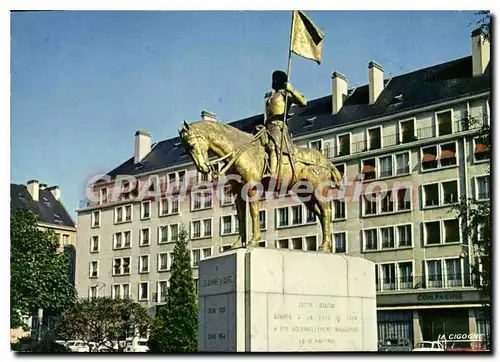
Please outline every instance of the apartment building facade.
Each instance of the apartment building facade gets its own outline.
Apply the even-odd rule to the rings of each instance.
[[[472,33],[472,56],[466,57],[387,79],[382,66],[374,62],[368,64],[368,85],[349,89],[347,78],[339,72],[332,73],[332,95],[310,101],[305,108],[292,107],[288,126],[296,145],[316,148],[324,153],[344,176],[344,191],[331,203],[333,252],[364,257],[376,263],[376,274],[379,338],[406,337],[413,341],[432,340],[445,333],[489,333],[489,319],[481,313],[482,301],[470,273],[471,265],[476,262],[462,223],[450,208],[463,196],[484,200],[490,200],[489,149],[473,136],[477,127],[490,122],[490,84],[489,45],[479,30]],[[174,243],[181,224],[188,228],[194,277],[198,277],[197,265],[203,258],[226,251],[237,238],[238,225],[233,197],[218,189],[194,191],[199,182],[211,182],[207,177],[198,173],[177,138],[163,141],[152,146],[148,132],[138,131],[135,137],[135,156],[107,174],[109,180],[96,183],[92,191],[95,198],[78,210],[79,233],[77,246],[78,266],[76,278],[79,296],[86,297],[109,295],[117,297],[129,295],[154,312],[165,300]],[[262,204],[259,217],[263,247],[315,251],[320,244],[321,230],[316,218],[299,202],[289,197],[283,199],[268,197]],[[157,177],[165,197],[136,200],[142,183],[152,176]],[[112,187],[121,175],[132,175],[140,180],[133,192],[125,182],[126,192],[118,195]],[[235,127],[251,133],[263,120],[263,114],[230,123]],[[215,116],[204,112],[201,121],[215,122]]]

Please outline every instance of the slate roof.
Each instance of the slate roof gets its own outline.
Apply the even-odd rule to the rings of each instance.
[[[390,78],[385,80],[386,85],[374,104],[368,105],[368,85],[361,86],[350,90],[351,94],[346,98],[340,111],[335,115],[331,115],[332,109],[331,94],[321,98],[310,100],[306,107],[293,107],[290,111],[289,130],[293,137],[309,134],[382,116],[390,115],[420,107],[434,104],[460,97],[491,90],[491,62],[483,75],[478,77],[472,77],[472,55]],[[112,177],[119,175],[131,175],[151,171],[165,167],[178,165],[189,161],[188,156],[184,153],[178,137],[158,142],[149,154],[142,160],[140,165],[134,165],[133,156],[107,174]],[[253,132],[256,125],[263,124],[264,116],[261,114],[228,123],[246,132]]]
[[[55,199],[51,191],[47,189],[39,190],[39,201],[34,201],[26,186],[26,185],[11,184],[11,212],[22,209],[26,209],[31,211],[38,215],[39,219],[39,222],[66,227],[75,227],[75,224],[71,217],[61,202]]]

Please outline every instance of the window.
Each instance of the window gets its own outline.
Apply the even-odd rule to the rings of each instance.
[[[178,236],[179,226],[178,224],[171,224],[170,226],[169,224],[170,236],[170,241],[173,242],[177,241]]]
[[[474,161],[477,162],[487,161],[490,160],[491,155],[490,154],[490,148],[488,144],[489,143],[486,139],[478,138],[474,140]]]
[[[444,233],[444,242],[447,243],[459,242],[460,240],[460,229],[459,220],[457,219],[451,219],[449,220],[445,220],[443,221]]]
[[[292,225],[302,224],[302,206],[300,205],[296,205],[298,206],[292,206]]]
[[[443,167],[448,166],[452,166],[457,164],[456,151],[456,144],[454,141],[453,143],[445,144],[440,146],[441,150],[440,157],[440,166]]]
[[[306,251],[317,251],[317,237],[315,236],[307,236],[305,239],[305,243]]]
[[[98,287],[96,286],[90,286],[89,289],[89,298],[93,299],[98,297]]]
[[[91,226],[95,228],[100,226],[100,212],[98,209],[97,211],[93,211],[91,215]]]
[[[178,197],[172,197],[170,200],[170,214],[175,214],[179,213],[179,204]]]
[[[141,255],[139,258],[139,273],[149,273],[149,255]]]
[[[195,221],[194,221],[191,223],[192,227],[192,236],[193,238],[197,238],[201,237],[201,221],[199,220]]]
[[[490,198],[490,176],[486,175],[487,176],[476,177],[476,199],[479,200],[489,200]]]
[[[149,298],[149,290],[148,286],[149,286],[148,282],[140,282],[139,285],[139,300],[148,300]]]
[[[341,163],[343,164],[336,164],[334,165],[341,175],[341,176],[343,180],[346,171],[346,167],[345,163]]]
[[[119,207],[115,209],[115,223],[118,223],[123,222],[123,208],[121,207]]]
[[[99,236],[97,235],[93,236],[92,235],[90,242],[90,252],[98,252],[99,250]]]
[[[441,260],[430,260],[428,261],[427,262],[427,279],[428,283],[427,284],[429,288],[442,288],[443,284],[442,276],[442,267]]]
[[[198,176],[198,181],[201,182],[208,182],[209,176],[208,178],[208,174],[200,173],[199,171],[197,172]]]
[[[232,234],[232,215],[222,216],[222,235]]]
[[[113,274],[114,276],[119,275],[126,275],[130,274],[130,257],[126,257],[122,258],[116,258],[114,259],[113,268]]]
[[[149,201],[145,201],[141,203],[141,219],[149,219],[150,217],[150,210],[151,202]]]
[[[363,180],[368,180],[375,179],[376,177],[375,158],[371,159],[365,160],[362,161],[362,173],[364,176]]]
[[[309,148],[316,149],[317,151],[322,152],[323,148],[323,140],[319,139],[321,140],[317,140],[309,142]]]
[[[376,127],[378,128],[369,129],[368,132],[368,144],[369,150],[381,149],[381,127]]]
[[[392,248],[396,247],[395,246],[394,227],[386,227],[380,229],[382,245],[382,249]]]
[[[204,248],[203,251],[203,259],[205,259],[211,256],[212,254],[212,248]]]
[[[436,146],[433,146],[422,149],[422,169],[425,170],[435,169],[438,167],[437,156],[437,148]]]
[[[377,244],[378,246],[377,237],[377,229],[369,229],[371,230],[366,230],[364,231],[365,251],[376,250],[377,250]]]
[[[402,290],[409,289],[413,289],[413,263],[411,262],[399,262],[398,265],[399,285],[399,289]]]
[[[192,266],[197,267],[199,266],[200,258],[200,249],[195,249],[191,251],[191,254]]]
[[[168,282],[166,281],[158,281],[157,288],[157,298],[156,302],[160,303],[164,303],[166,302],[166,298],[168,291]]]
[[[342,233],[335,233],[334,235],[335,249],[335,253],[346,253],[346,233],[344,232],[340,232]]]
[[[277,240],[276,243],[276,248],[281,249],[289,249],[289,241],[288,239],[285,239],[281,240]]]
[[[338,156],[345,156],[350,154],[350,149],[351,143],[350,138],[350,134],[346,134],[338,136],[337,140],[338,148]]]
[[[445,274],[446,280],[446,287],[455,287],[462,286],[461,260],[458,258],[454,259],[445,259],[446,276]]]
[[[150,230],[149,228],[145,228],[140,230],[140,246],[148,246],[150,243]]]
[[[332,204],[333,212],[333,216],[334,220],[339,219],[345,219],[346,215],[346,204],[344,199],[340,199],[342,200],[333,200]],[[315,221],[315,216],[313,212],[312,215],[313,216]]]
[[[395,274],[396,270],[394,262],[389,264],[381,264],[382,284],[382,290],[395,290],[396,288],[396,276]]]
[[[443,199],[443,203],[446,204],[450,204],[458,202],[458,196],[457,181],[455,180],[453,181],[444,182],[440,185],[442,186]]]
[[[447,135],[452,133],[452,112],[453,111],[449,110],[448,111],[440,112],[441,113],[436,113],[437,122],[438,134],[440,136]]]
[[[260,210],[259,213],[259,227],[261,231],[264,230],[266,230],[267,223],[266,222],[266,211],[264,210]]]
[[[206,219],[202,222],[204,223],[204,234],[202,234],[206,237],[211,236],[212,232],[211,231],[212,220],[210,219]]]
[[[377,196],[374,192],[373,194],[368,194],[363,196],[364,210],[364,215],[375,215],[377,212]]]
[[[423,185],[424,195],[424,207],[438,206],[439,204],[439,186],[438,182],[433,184]]]
[[[165,271],[169,269],[168,258],[168,253],[160,253],[158,256],[158,271]]]
[[[129,205],[125,206],[125,221],[131,221],[132,217],[132,205]]]
[[[112,285],[112,298],[126,298],[130,297],[130,285],[127,283],[123,284],[116,284]]]
[[[427,245],[431,245],[440,244],[441,242],[440,222],[438,221],[434,221],[430,222],[425,222],[424,224],[425,244]]]
[[[131,245],[131,233],[130,231],[126,231],[124,232],[119,232],[114,234],[114,249],[118,249],[129,248]]]
[[[168,215],[169,211],[169,203],[168,199],[161,199],[163,200],[159,201],[159,215],[161,216]]]
[[[89,277],[92,278],[97,278],[98,276],[98,261],[92,261],[90,262],[90,266]]]
[[[416,140],[415,133],[415,128],[414,119],[410,119],[412,120],[401,121],[400,124],[400,139],[402,143],[407,143]]]
[[[386,194],[381,200],[381,211],[382,213],[393,212],[394,210],[394,201],[392,195],[392,191],[390,190],[388,190]]]
[[[411,190],[408,188],[399,188],[397,192],[397,211],[406,211],[411,210]]]
[[[159,242],[157,243],[167,243],[168,241],[168,226],[160,226],[159,229]]]
[[[288,207],[283,207],[285,208],[279,208],[278,211],[278,226],[281,227],[288,226]]]
[[[303,241],[301,237],[297,237],[299,238],[295,238],[291,239],[292,244],[291,246],[292,250],[302,250],[303,248]]]
[[[194,211],[212,207],[212,192],[210,189],[209,191],[205,190],[206,191],[201,191],[193,193],[192,195],[193,203],[192,210]]]
[[[230,185],[226,185],[223,187],[222,194],[222,199],[221,201],[223,206],[226,205],[230,205],[234,203],[234,197],[232,193],[232,190]]]
[[[100,188],[100,204],[108,203],[107,202],[107,190],[106,188],[102,188],[101,190]]]
[[[402,175],[410,173],[410,158],[409,153],[405,152],[407,153],[395,154],[396,160],[396,175]]]
[[[411,225],[402,225],[396,227],[397,231],[398,241],[398,246],[401,247],[411,247],[412,245],[412,229]]]
[[[392,164],[392,154],[388,156],[380,157],[379,160],[379,167],[380,165],[379,172],[380,173],[379,177],[389,177],[393,175]]]
[[[316,217],[315,213],[307,208],[306,209],[306,222],[309,223],[316,223]]]
[[[69,235],[67,234],[63,234],[62,237],[63,241],[63,245],[67,245],[71,244],[69,242]]]
[[[183,170],[181,171],[175,172],[168,174],[167,178],[168,182],[168,189],[172,192],[176,192],[178,191],[180,187],[185,185],[185,176],[186,172]]]

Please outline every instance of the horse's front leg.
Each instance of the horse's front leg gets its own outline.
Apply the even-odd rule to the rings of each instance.
[[[258,195],[258,191],[255,187],[249,191],[249,195],[252,201],[249,201],[250,214],[252,219],[252,227],[253,233],[252,238],[247,245],[258,246],[259,241],[261,240],[260,225],[259,221],[260,201],[260,195]]]
[[[246,243],[246,201],[241,197],[241,193],[237,193],[235,200],[235,205],[237,210],[238,228],[239,234],[237,240],[231,245],[231,249],[239,248],[243,247],[243,243]]]
[[[318,249],[318,251],[332,253],[332,243],[330,229],[330,208],[328,202],[320,201],[318,199],[317,204],[321,212],[321,216],[320,218],[322,229],[322,234],[323,238],[321,246]]]

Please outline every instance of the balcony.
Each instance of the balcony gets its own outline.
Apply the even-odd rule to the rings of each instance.
[[[425,289],[444,289],[468,287],[472,287],[472,275],[469,273],[443,273],[441,274],[433,274],[426,276],[407,276],[396,278],[380,278],[376,282],[376,288],[377,292],[394,291],[407,291]]]

